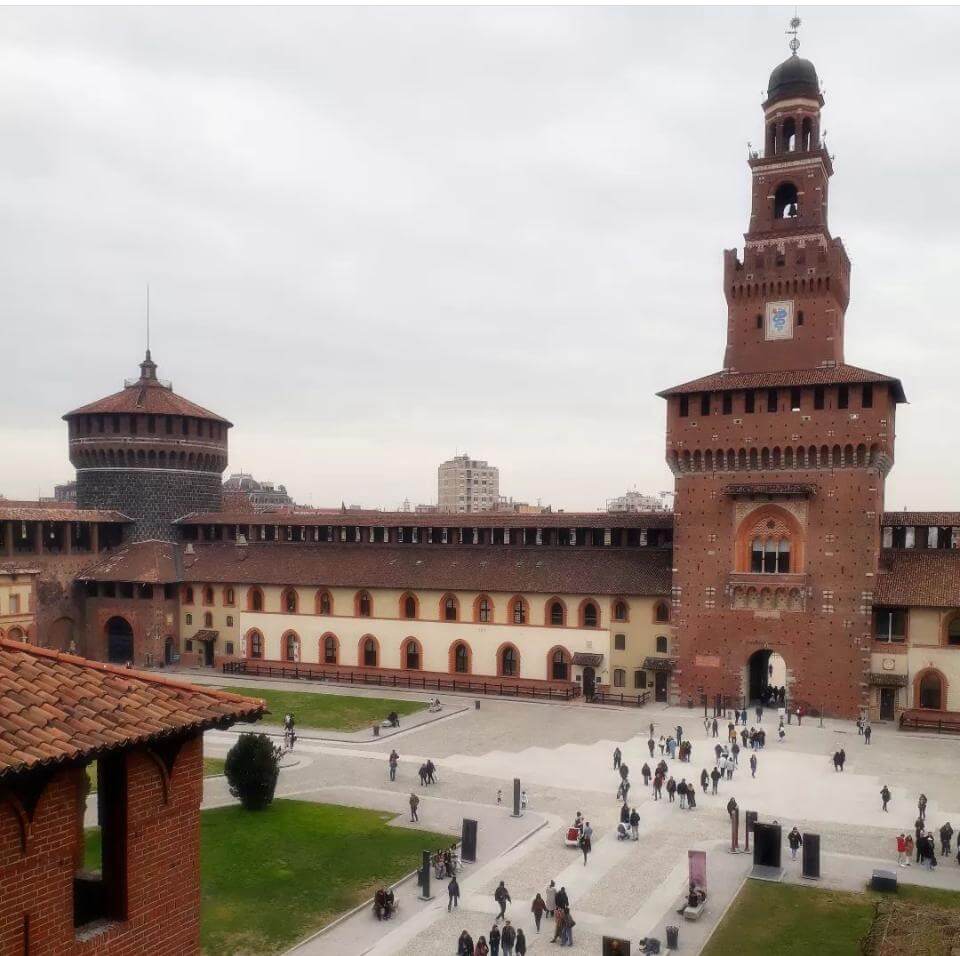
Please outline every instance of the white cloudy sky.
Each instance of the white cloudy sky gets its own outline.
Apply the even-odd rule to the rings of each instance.
[[[664,408],[654,391],[720,368],[723,344],[722,248],[740,244],[747,219],[747,140],[760,140],[762,94],[770,69],[787,54],[783,30],[793,8],[259,9],[16,9],[0,8],[0,309],[4,330],[0,382],[0,494],[29,498],[70,476],[62,412],[117,389],[142,356],[144,284],[152,284],[155,357],[178,391],[232,419],[230,466],[284,482],[301,502],[390,506],[435,498],[435,464],[460,449],[500,465],[502,493],[588,510],[632,485],[652,492],[672,487],[663,459]],[[847,361],[902,377],[910,401],[898,419],[898,461],[889,484],[888,507],[960,508],[957,371],[960,337],[953,293],[960,251],[957,9],[809,8],[801,52],[816,62],[827,95],[826,130],[836,162],[830,221],[854,260],[853,293],[847,323]]]

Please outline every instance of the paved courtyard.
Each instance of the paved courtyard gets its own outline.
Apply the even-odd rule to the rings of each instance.
[[[694,745],[691,764],[667,760],[674,779],[698,780],[702,768],[712,769],[714,740],[705,733],[702,712],[656,705],[642,710],[483,699],[479,711],[464,697],[445,697],[443,719],[419,723],[385,740],[364,732],[336,741],[306,730],[297,743],[296,764],[283,769],[277,795],[396,810],[396,825],[409,826],[406,799],[413,790],[422,797],[421,825],[456,834],[464,816],[480,821],[478,862],[463,869],[459,912],[447,915],[446,883],[434,884],[434,901],[418,901],[415,880],[397,888],[402,906],[398,920],[379,925],[366,908],[294,950],[298,954],[452,955],[463,927],[474,937],[488,933],[496,910],[492,891],[503,878],[514,900],[507,914],[526,931],[530,952],[547,951],[553,927],[548,920],[537,937],[530,911],[531,898],[552,879],[566,887],[576,923],[572,953],[599,953],[602,934],[663,937],[684,889],[688,848],[707,849],[709,904],[703,922],[680,927],[684,953],[697,953],[750,870],[748,856],[730,854],[726,801],[734,795],[742,811],[757,810],[762,820],[821,834],[824,885],[862,887],[874,867],[895,862],[894,837],[913,828],[920,791],[928,795],[927,826],[935,830],[948,819],[960,830],[960,799],[956,785],[960,740],[900,733],[877,725],[869,747],[851,722],[805,720],[801,727],[789,726],[785,742],[777,742],[774,712],[763,716],[769,738],[753,780],[744,755],[732,781],[721,781],[718,796],[700,794],[695,811],[681,811],[678,804],[653,800],[639,773],[648,753],[648,725],[653,722],[656,739],[681,724]],[[639,843],[616,841],[619,804],[611,752],[619,745],[631,770],[630,801],[641,817]],[[566,847],[561,836],[579,809],[594,826],[594,849],[585,867],[580,852]],[[960,867],[952,857],[932,877],[916,867],[897,870],[902,879],[960,889]],[[511,817],[509,802],[515,775],[528,791],[529,811],[519,820]],[[206,734],[206,754],[222,757],[237,736],[233,731]],[[230,802],[224,780],[212,778],[205,783],[205,806]],[[438,785],[422,789],[415,771],[429,756],[438,766]],[[314,688],[301,682],[249,681],[249,685],[302,691]],[[402,757],[397,782],[389,782],[386,757],[394,746]],[[841,746],[848,753],[845,773],[835,773],[830,757]],[[882,812],[879,791],[885,783],[893,793],[889,814]],[[799,879],[799,862],[791,863],[785,846],[786,879]],[[357,688],[317,688],[326,692],[358,693]],[[504,804],[497,807],[497,791],[502,789]],[[210,680],[190,672],[190,680]]]

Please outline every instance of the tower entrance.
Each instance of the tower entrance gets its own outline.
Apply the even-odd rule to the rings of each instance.
[[[783,657],[778,653],[769,649],[762,649],[754,652],[747,661],[747,699],[752,703],[776,703],[774,699],[775,689],[786,687],[786,665]]]
[[[133,661],[133,650],[134,640],[132,627],[128,621],[121,617],[113,617],[108,622],[106,627],[107,635],[107,660],[112,663],[127,663]]]

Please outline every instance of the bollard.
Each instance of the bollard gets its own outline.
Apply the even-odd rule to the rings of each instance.
[[[480,700],[476,698],[475,703],[475,710],[479,710],[480,708]]]
[[[380,737],[380,729],[381,729],[379,724],[375,724],[372,728],[373,733],[374,737]]]

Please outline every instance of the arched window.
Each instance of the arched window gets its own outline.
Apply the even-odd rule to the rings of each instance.
[[[485,595],[480,595],[475,602],[475,620],[479,623],[493,623],[493,606],[491,600]]]
[[[656,603],[655,608],[654,619],[656,623],[668,623],[670,619],[670,608],[668,603],[664,601],[660,601]]]
[[[281,608],[287,613],[297,613],[298,607],[298,598],[297,591],[293,588],[288,588],[284,590],[281,601]]]
[[[788,118],[783,125],[783,142],[785,151],[789,152],[797,149],[797,136],[796,123],[793,118]]]
[[[356,597],[356,615],[362,617],[371,617],[372,603],[369,593],[365,591],[360,591]]]
[[[613,685],[614,687],[623,688],[626,682],[626,670],[619,668],[615,668],[613,675],[614,680]]]
[[[776,190],[774,200],[774,219],[782,219],[796,218],[799,214],[798,193],[796,186],[792,183],[782,183]]]
[[[596,604],[589,600],[583,605],[581,614],[582,624],[583,627],[597,627],[599,622],[599,611]]]
[[[464,674],[469,673],[469,652],[467,647],[463,642],[459,642],[455,645],[454,652],[454,672]]]
[[[248,591],[247,602],[248,610],[254,612],[261,612],[263,609],[263,592],[258,588],[252,588]]]
[[[406,594],[402,600],[402,613],[404,618],[409,619],[416,619],[418,614],[417,600],[412,594]]]
[[[526,601],[521,597],[517,596],[512,599],[510,605],[510,618],[514,624],[519,625],[526,624],[528,618]]]
[[[228,606],[233,606],[235,602],[235,592],[232,587],[228,587],[224,589],[224,604]]]
[[[262,635],[259,631],[253,630],[247,635],[248,652],[247,657],[255,659],[263,659],[263,639]]]
[[[805,151],[809,151],[812,147],[812,122],[810,117],[805,117],[802,122],[802,127],[800,148]]]
[[[551,679],[556,680],[569,680],[569,660],[568,656],[563,649],[558,648],[551,654]]]
[[[668,649],[668,638],[665,636],[656,636],[656,653],[667,653]]]
[[[409,638],[405,643],[402,657],[403,663],[403,667],[409,670],[419,670],[421,666],[421,649],[419,644],[415,639]]]
[[[619,600],[615,602],[613,612],[615,621],[620,622],[626,622],[629,618],[629,612],[627,603],[625,601]]]
[[[284,660],[291,662],[298,662],[300,659],[300,640],[298,635],[294,632],[287,632],[284,637]]]
[[[322,640],[323,660],[325,664],[338,664],[338,640],[334,634],[327,634]]]
[[[316,613],[319,615],[328,615],[332,614],[333,602],[330,594],[327,590],[322,590],[317,593],[315,600]]]
[[[459,603],[455,596],[449,594],[444,596],[441,602],[441,619],[445,621],[457,621],[459,617]]]
[[[194,604],[194,592],[192,586],[185,586],[183,594],[183,602],[186,604]]]
[[[204,612],[204,627],[208,628],[212,628],[213,624],[213,616],[211,612]]]
[[[918,703],[920,708],[938,710],[943,709],[943,682],[939,673],[930,669],[921,675],[918,683],[919,697]]]
[[[519,656],[515,648],[511,645],[507,645],[500,651],[500,674],[503,676],[517,676],[519,672]]]
[[[363,665],[369,667],[376,667],[378,662],[378,651],[376,639],[370,637],[363,638],[362,647]]]
[[[212,586],[205,586],[203,590],[203,603],[207,605],[212,605],[214,602],[214,592]]]
[[[549,610],[549,624],[552,626],[560,626],[564,625],[565,621],[564,605],[561,601],[555,600],[550,603]]]

